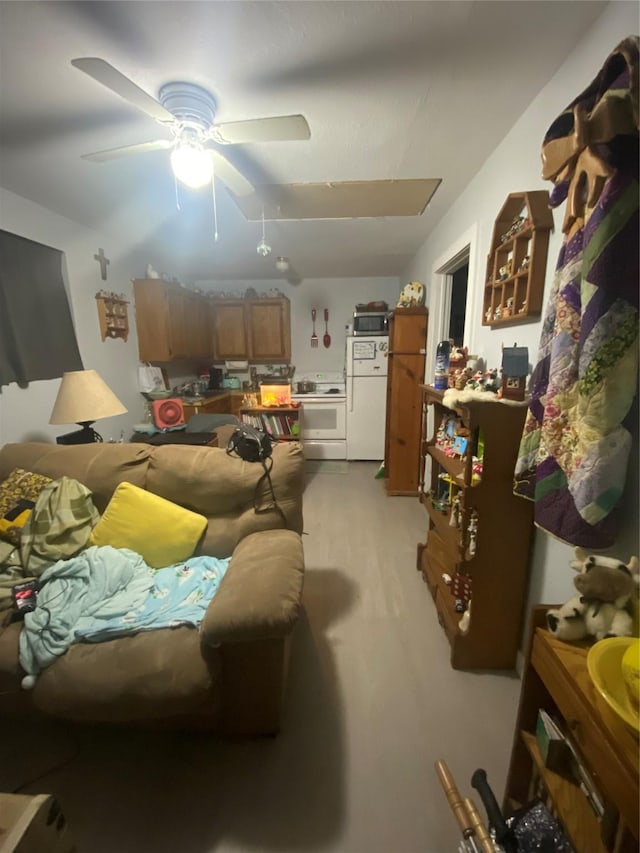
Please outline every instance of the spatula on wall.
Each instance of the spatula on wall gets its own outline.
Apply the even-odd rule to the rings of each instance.
[[[329,348],[331,344],[331,337],[328,331],[328,326],[329,312],[327,308],[324,309],[325,333],[323,339],[323,344],[325,348]]]
[[[318,337],[316,333],[316,329],[315,325],[316,321],[316,310],[314,307],[311,312],[313,327],[311,339],[311,348],[318,348]]]

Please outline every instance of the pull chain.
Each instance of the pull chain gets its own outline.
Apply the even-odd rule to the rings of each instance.
[[[175,200],[176,198],[176,207],[178,211],[181,211],[181,208],[179,199],[179,195],[178,182],[176,177],[174,173]]]
[[[211,181],[212,191],[213,204],[214,222],[214,242],[218,243],[217,211],[216,197],[215,174],[215,163],[212,158],[213,173]]]

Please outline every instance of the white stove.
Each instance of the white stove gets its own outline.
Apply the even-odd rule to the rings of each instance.
[[[346,386],[344,374],[340,372],[327,372],[296,375],[293,381],[294,389],[297,382],[305,380],[315,383],[315,391],[302,394],[292,393],[292,400],[301,403],[301,437],[305,457],[309,459],[346,459]]]

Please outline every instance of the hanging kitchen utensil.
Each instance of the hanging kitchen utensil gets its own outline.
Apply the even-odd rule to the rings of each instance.
[[[311,348],[318,348],[318,337],[316,333],[315,322],[316,324],[316,310],[314,307],[311,312],[312,317],[313,329],[311,339]]]
[[[328,332],[328,325],[329,313],[327,308],[325,308],[324,311],[325,329],[325,333],[323,337],[323,344],[325,348],[329,348],[331,344],[331,337]]]

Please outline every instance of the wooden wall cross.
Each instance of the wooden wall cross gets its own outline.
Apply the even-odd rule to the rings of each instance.
[[[99,248],[98,253],[94,255],[94,259],[99,262],[100,266],[101,276],[102,280],[107,280],[107,267],[110,263],[110,260],[106,257],[102,248]]]

